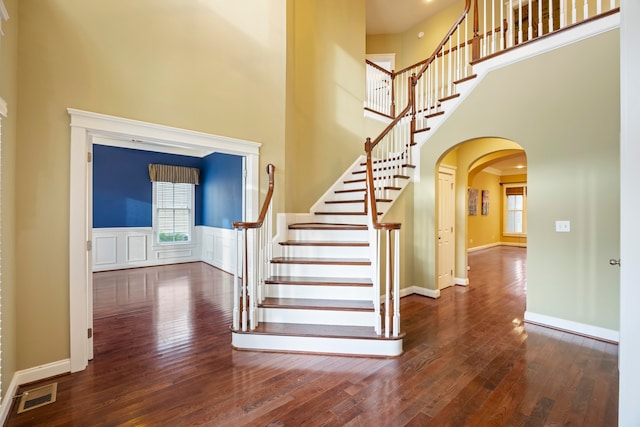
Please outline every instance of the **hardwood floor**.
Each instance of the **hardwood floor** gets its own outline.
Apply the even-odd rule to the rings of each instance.
[[[617,426],[618,380],[617,345],[525,323],[526,249],[501,247],[469,253],[471,286],[444,289],[439,300],[413,295],[402,299],[402,328],[406,335],[403,355],[394,359],[381,359],[233,351],[230,346],[231,300],[232,276],[202,263],[197,263],[94,274],[95,358],[85,371],[57,377],[37,384],[58,383],[57,402],[18,415],[14,404],[7,426],[96,426],[137,425],[160,426],[222,425],[291,426],[307,425],[394,426],[541,426],[546,425]]]

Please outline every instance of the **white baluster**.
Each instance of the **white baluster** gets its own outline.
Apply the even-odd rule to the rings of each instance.
[[[588,0],[584,0],[583,9],[583,20],[584,20],[588,19],[589,15],[589,9]]]
[[[577,22],[577,13],[576,4],[576,0],[572,0],[572,19],[571,23],[574,24]]]
[[[380,335],[382,332],[381,328],[382,324],[382,320],[380,308],[380,276],[381,272],[380,265],[380,230],[374,230],[376,242],[375,253],[375,260],[376,269],[374,273],[374,300],[376,301],[375,308],[377,311],[377,317],[376,321],[377,327],[376,332]]]
[[[514,24],[513,23],[513,0],[509,0],[508,13],[508,30],[507,47],[512,47],[513,45],[514,38],[513,29]]]
[[[394,337],[399,336],[400,330],[400,260],[400,229],[394,231],[395,236],[394,251],[394,270],[393,280],[394,290],[393,294],[394,298],[394,304],[393,331]]]
[[[444,46],[443,46],[440,52],[441,52],[441,59],[442,57],[441,64],[442,67],[441,72],[441,80],[440,84],[441,90],[441,96],[439,97],[443,98],[446,96],[445,93],[445,81],[446,77],[445,76],[445,50]]]
[[[610,0],[610,10],[614,9],[616,7],[615,4],[615,0]]]
[[[491,47],[490,52],[491,54],[495,53],[495,45],[496,47],[495,38],[495,27],[496,29],[495,22],[495,1],[491,0],[491,31],[490,35],[491,39]]]
[[[549,33],[554,31],[553,24],[553,0],[549,0],[549,4],[548,8],[549,12],[548,29],[548,31]]]
[[[468,41],[469,43],[468,30],[468,25],[469,21],[467,20],[468,14],[466,14],[463,23],[464,21],[465,34],[464,41],[465,47],[464,54],[465,74],[466,76],[467,64],[469,63],[468,59],[469,55]]]
[[[484,41],[483,45],[483,49],[481,51],[481,56],[483,57],[487,55],[486,49],[487,45],[486,41],[487,27],[487,13],[486,0],[483,0],[483,24],[481,30],[481,34],[483,42]]]
[[[242,252],[242,247],[240,229],[236,229],[236,266],[234,278],[234,291],[233,296],[234,300],[233,307],[233,328],[236,332],[239,328],[239,278],[242,267],[242,260],[241,256]]]
[[[527,32],[528,36],[528,40],[531,40],[533,37],[533,27],[532,23],[533,19],[532,8],[532,1],[530,0],[528,3],[528,30]]]
[[[539,0],[538,3],[538,27],[537,31],[538,35],[539,36],[543,35],[543,23],[542,8],[543,0]]]
[[[248,267],[247,269],[248,261],[248,251],[247,231],[246,227],[243,231],[244,239],[244,255],[243,260],[244,268],[242,282],[242,314],[241,316],[242,330],[245,331],[247,330],[247,297]]]
[[[447,96],[449,96],[453,94],[453,87],[452,66],[452,43],[453,41],[451,36],[449,39],[448,66],[448,71],[447,92]]]
[[[560,0],[560,28],[564,28],[566,25],[566,11],[565,0]]]
[[[391,261],[390,257],[391,257],[390,245],[391,237],[389,229],[386,234],[386,265],[387,279],[385,285],[385,337],[390,337],[390,294],[391,290],[390,287],[392,284],[390,275]]]
[[[518,10],[518,20],[519,24],[518,35],[518,44],[522,43],[523,39],[522,32],[522,0],[517,0],[519,1]]]

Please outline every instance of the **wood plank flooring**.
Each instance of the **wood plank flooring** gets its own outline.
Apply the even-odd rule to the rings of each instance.
[[[524,323],[526,271],[526,249],[501,246],[469,254],[471,286],[444,289],[439,300],[413,295],[402,299],[402,328],[405,333],[404,354],[394,359],[383,359],[233,351],[230,346],[231,296],[232,276],[202,263],[196,263],[95,274],[95,358],[85,371],[36,383],[58,382],[57,402],[18,415],[14,405],[6,426],[194,426],[301,426],[541,426],[546,425],[617,426],[618,380],[617,345]]]

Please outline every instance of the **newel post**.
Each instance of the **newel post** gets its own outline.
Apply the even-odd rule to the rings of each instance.
[[[480,57],[480,46],[479,23],[478,0],[474,0],[474,14],[473,29],[472,52],[472,61],[478,60]]]

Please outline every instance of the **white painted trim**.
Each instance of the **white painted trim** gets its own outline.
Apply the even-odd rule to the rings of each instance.
[[[395,61],[396,53],[380,53],[376,54],[366,54],[366,59],[370,61],[375,63],[378,61],[387,61],[390,63],[390,67],[391,69],[386,71],[390,71],[390,72],[395,70]]]
[[[454,279],[454,283],[455,285],[464,286],[469,286],[470,283],[468,278],[463,278],[455,277]]]
[[[75,372],[86,369],[90,354],[87,333],[91,308],[88,303],[88,282],[91,272],[91,255],[87,250],[87,241],[91,238],[90,183],[92,167],[87,161],[87,154],[91,149],[93,136],[104,136],[121,140],[133,140],[161,146],[177,146],[199,150],[210,150],[246,157],[247,171],[247,217],[257,217],[259,196],[259,143],[241,140],[194,131],[111,116],[69,108],[71,132],[70,137],[70,160],[69,173],[70,187],[69,208],[69,279],[70,343],[70,371]]]
[[[9,19],[9,15],[5,5],[4,4],[3,0],[0,0],[0,35],[4,35],[4,33],[2,29],[2,24],[3,22],[8,20]]]
[[[434,290],[425,288],[418,286],[412,286],[401,289],[400,294],[401,297],[409,296],[410,295],[415,294],[431,298],[436,299],[440,297],[440,290]]]
[[[466,249],[468,253],[491,248],[496,247],[502,245],[502,243],[500,242],[496,242],[488,244],[477,246],[470,248]]]
[[[525,322],[553,328],[581,335],[618,343],[619,341],[619,332],[614,330],[608,329],[586,324],[558,318],[546,315],[525,311],[524,316]]]
[[[70,372],[70,359],[65,359],[60,361],[54,362],[15,372],[7,390],[6,396],[2,399],[2,403],[0,407],[0,425],[4,425],[11,409],[13,401],[13,397],[17,394],[18,387],[21,385],[42,380]]]
[[[8,109],[6,101],[1,97],[0,98],[0,115],[1,115],[6,118],[8,113]]]
[[[369,339],[293,336],[258,334],[232,333],[232,346],[238,349],[245,349],[271,351],[278,351],[332,354],[355,355],[383,356],[390,357],[397,356],[402,353],[402,339]]]

